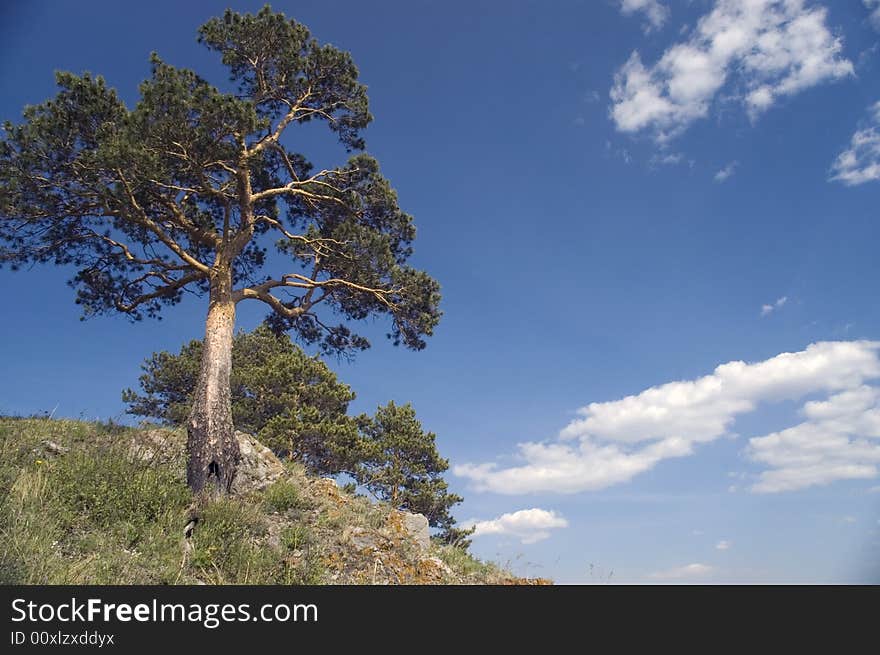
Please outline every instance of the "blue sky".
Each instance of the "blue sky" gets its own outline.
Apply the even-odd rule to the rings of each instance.
[[[359,395],[351,410],[369,411],[391,399],[411,403],[451,464],[450,485],[467,499],[455,514],[480,525],[473,552],[528,574],[578,582],[880,582],[880,303],[876,302],[880,133],[880,14],[877,0],[827,2],[616,0],[516,2],[275,2],[273,7],[306,24],[317,38],[351,51],[369,90],[374,119],[366,140],[419,228],[414,261],[442,283],[444,318],[424,352],[397,350],[381,338],[385,325],[368,325],[375,346],[351,363],[329,362]],[[0,349],[0,412],[121,418],[121,389],[134,384],[146,355],[201,336],[206,307],[194,298],[167,312],[163,321],[129,324],[122,316],[80,321],[65,270],[38,268],[24,272],[0,271],[5,296]],[[46,2],[5,4],[0,11],[0,118],[18,120],[22,107],[54,95],[53,70],[100,72],[131,105],[153,49],[173,65],[192,68],[220,84],[226,81],[215,57],[195,42],[195,28],[229,3],[157,1],[143,4]],[[308,128],[296,143],[319,164],[343,161],[325,133]],[[262,309],[241,304],[238,325],[251,329],[262,319]],[[256,10],[262,3],[233,2],[237,10]]]

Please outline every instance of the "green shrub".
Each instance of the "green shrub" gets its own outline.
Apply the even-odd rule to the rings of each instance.
[[[298,487],[290,482],[285,480],[279,480],[268,487],[264,493],[264,501],[267,508],[271,511],[283,513],[291,509],[300,507],[302,503]]]
[[[308,527],[302,524],[297,524],[283,529],[280,535],[280,542],[283,548],[290,550],[300,550],[313,543],[313,536]]]

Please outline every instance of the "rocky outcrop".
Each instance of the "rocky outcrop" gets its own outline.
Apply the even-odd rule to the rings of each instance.
[[[415,513],[401,512],[402,516],[402,526],[412,539],[414,543],[424,550],[429,549],[431,544],[430,539],[429,521],[424,515]]]
[[[237,431],[235,435],[240,449],[241,457],[232,486],[233,493],[243,493],[262,490],[280,478],[285,470],[283,465],[276,455],[268,448],[259,442],[251,435]]]
[[[284,466],[275,454],[251,435],[236,430],[235,436],[239,446],[241,457],[232,487],[232,492],[238,494],[262,490],[280,478],[285,472]],[[156,464],[165,464],[178,459],[185,460],[185,435],[180,431],[172,431],[161,429],[150,429],[135,433],[130,439],[128,449],[132,456],[144,461]]]
[[[264,539],[276,550],[286,550],[285,562],[295,569],[312,567],[315,571],[324,571],[317,580],[333,584],[549,584],[545,579],[523,579],[497,568],[471,564],[472,570],[464,570],[453,548],[432,543],[429,522],[424,515],[394,509],[341,489],[335,479],[327,477],[311,477],[301,466],[287,466],[269,449],[248,433],[235,432],[241,455],[232,492],[247,502],[275,483],[294,486],[298,497],[295,504],[286,509],[268,512],[265,516],[265,534],[254,539]],[[155,465],[171,464],[182,468],[185,458],[185,432],[149,428],[130,435],[129,451],[133,456]],[[42,445],[46,452],[59,455],[65,453],[64,446],[46,441]],[[187,527],[191,533],[199,527],[193,520]]]

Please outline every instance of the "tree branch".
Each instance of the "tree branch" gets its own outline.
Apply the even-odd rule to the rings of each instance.
[[[264,296],[272,289],[281,287],[306,289],[311,291],[317,288],[326,289],[332,289],[338,287],[348,288],[359,292],[371,295],[379,302],[391,310],[395,310],[395,305],[390,301],[389,296],[400,293],[400,289],[381,289],[364,286],[339,278],[332,278],[320,281],[299,274],[292,273],[284,275],[281,279],[270,279],[260,284],[238,290],[233,293],[235,301],[251,298],[256,298],[268,303],[274,307],[273,303],[266,300]]]
[[[125,189],[129,201],[138,214],[133,220],[145,227],[156,235],[159,239],[164,244],[182,260],[194,268],[206,274],[210,269],[209,267],[191,255],[169,236],[165,232],[158,224],[149,217],[137,201],[129,184],[121,170],[117,169],[116,171]]]
[[[170,282],[152,292],[138,296],[128,303],[124,303],[119,297],[115,299],[114,304],[117,310],[127,313],[131,312],[140,305],[151,300],[169,295],[190,283],[206,277],[205,273],[197,271]],[[166,276],[152,271],[139,279],[142,281],[151,276],[158,276],[164,280],[170,280]]]
[[[287,114],[278,123],[275,130],[261,139],[251,148],[245,151],[248,157],[255,155],[268,146],[277,142],[287,126],[297,117],[297,113],[301,110],[303,103],[307,101],[312,92],[311,86],[309,86],[304,93],[290,108]]]
[[[145,259],[134,255],[126,244],[116,241],[108,236],[99,234],[91,230],[87,230],[90,236],[104,241],[113,247],[118,248],[125,259],[133,263],[146,266],[159,266],[168,271],[175,271],[186,270],[191,268],[189,264],[174,265],[158,257],[154,258]]]
[[[321,179],[332,174],[343,176],[353,173],[358,169],[346,171],[338,169],[325,169],[304,180],[294,179],[286,185],[261,191],[252,195],[252,201],[256,203],[267,198],[285,194],[300,195],[307,198],[332,201],[344,204],[342,200],[335,197],[312,193],[302,188],[306,185],[322,186],[338,193],[343,193],[347,189],[337,187]]]

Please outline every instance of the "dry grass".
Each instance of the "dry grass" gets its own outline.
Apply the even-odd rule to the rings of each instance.
[[[189,540],[182,536],[192,498],[185,484],[182,433],[164,430],[137,430],[116,425],[41,418],[0,418],[0,584],[47,584],[507,584],[523,582],[496,566],[480,562],[461,549],[433,544],[427,551],[420,549],[403,527],[396,510],[341,490],[333,480],[309,477],[297,463],[286,462],[284,476],[262,491],[218,500],[199,509],[199,520]]]

